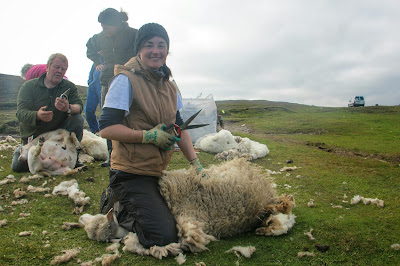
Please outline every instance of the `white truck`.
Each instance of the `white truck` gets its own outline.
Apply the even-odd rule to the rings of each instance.
[[[365,103],[364,96],[355,96],[353,97],[349,100],[348,107],[354,107],[361,106],[365,106]]]

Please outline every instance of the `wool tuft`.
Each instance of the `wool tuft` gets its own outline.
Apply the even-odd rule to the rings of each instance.
[[[241,246],[237,246],[233,247],[225,252],[227,253],[232,252],[236,254],[239,253],[243,256],[249,259],[256,250],[257,249],[253,246],[249,246],[245,247]]]

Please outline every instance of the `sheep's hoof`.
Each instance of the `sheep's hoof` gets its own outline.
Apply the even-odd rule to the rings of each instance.
[[[265,235],[267,236],[271,235],[271,231],[269,227],[261,227],[259,229],[258,227],[255,231],[255,234],[258,235],[264,236]]]

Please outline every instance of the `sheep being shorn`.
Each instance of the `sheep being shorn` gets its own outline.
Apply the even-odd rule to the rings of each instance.
[[[77,149],[80,149],[80,144],[74,132],[71,133],[64,129],[58,129],[53,131],[47,132],[40,135],[30,142],[22,147],[21,153],[18,159],[20,161],[27,161],[29,167],[29,171],[33,174],[41,172],[46,173],[49,175],[64,175],[73,172],[76,163],[77,155]]]
[[[243,159],[235,159],[203,170],[201,175],[196,175],[194,169],[170,171],[160,180],[160,190],[175,217],[183,249],[197,252],[205,250],[208,243],[216,238],[221,238],[235,235],[252,230],[259,226],[269,232],[262,235],[275,235],[287,232],[293,226],[295,216],[290,212],[294,206],[294,199],[290,196],[277,197],[276,192],[272,187],[270,181],[265,176],[261,168]],[[284,216],[279,218],[269,219],[280,213]],[[267,228],[276,228],[276,230],[267,230]],[[268,224],[263,223],[268,220]]]
[[[206,250],[209,243],[218,239],[235,235],[245,232],[254,230],[259,235],[278,235],[287,233],[294,224],[294,216],[291,212],[295,205],[293,197],[286,195],[278,197],[275,190],[261,168],[245,160],[246,159],[235,159],[203,170],[199,175],[195,173],[195,169],[167,171],[159,182],[161,192],[176,220],[178,231],[179,243],[172,243],[164,247],[154,247],[145,250],[138,240],[136,234],[125,232],[123,251],[128,251],[144,255],[150,255],[160,259],[170,254],[176,256],[183,251],[198,252]],[[79,220],[84,226],[89,238],[98,241],[109,241],[114,238],[120,238],[116,236],[120,227],[116,224],[116,220],[110,215],[95,215],[83,214]]]

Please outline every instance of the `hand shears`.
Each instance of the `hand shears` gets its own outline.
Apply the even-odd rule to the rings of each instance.
[[[63,99],[68,100],[68,97],[70,89],[69,87],[67,90],[60,95],[60,98]]]
[[[164,128],[164,130],[169,130],[167,129],[173,128],[175,134],[179,139],[181,136],[182,130],[192,129],[202,127],[209,125],[210,124],[203,124],[193,125],[189,125],[202,110],[202,108],[188,119],[180,126],[176,124],[172,124]]]

